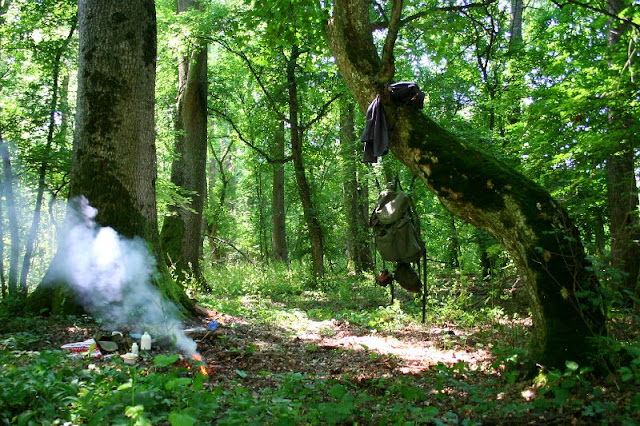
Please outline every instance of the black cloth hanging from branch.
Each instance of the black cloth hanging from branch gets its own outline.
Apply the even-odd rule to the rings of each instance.
[[[382,156],[387,154],[389,149],[389,132],[386,117],[378,95],[369,106],[366,115],[366,124],[365,129],[361,137],[361,141],[364,142],[364,151],[363,162],[368,163],[376,163],[378,157]]]
[[[386,155],[389,150],[389,130],[386,116],[378,95],[371,103],[367,110],[365,128],[360,140],[364,143],[363,163],[376,163],[379,157]],[[395,104],[408,106],[423,110],[425,95],[414,82],[399,82],[390,85],[388,89],[391,93],[390,98]]]

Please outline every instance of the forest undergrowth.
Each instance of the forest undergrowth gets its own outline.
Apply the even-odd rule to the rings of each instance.
[[[235,265],[206,272],[212,292],[204,294],[192,288],[202,316],[185,322],[185,327],[201,331],[193,335],[204,364],[186,359],[169,346],[157,345],[134,365],[125,365],[119,357],[70,357],[60,345],[86,339],[109,326],[91,317],[16,317],[16,307],[4,302],[0,311],[0,422],[7,424],[222,424],[612,424],[638,424],[640,420],[640,347],[635,330],[627,322],[636,319],[625,315],[611,319],[611,337],[602,343],[602,358],[608,360],[605,373],[595,374],[598,360],[592,365],[578,365],[568,359],[563,370],[548,370],[527,360],[528,331],[531,325],[522,288],[515,276],[484,282],[463,274],[432,271],[429,278],[424,324],[421,298],[396,286],[392,303],[389,289],[376,286],[372,276],[359,277],[338,273],[322,281],[312,279],[303,267],[272,267],[267,269]],[[217,330],[207,330],[213,320]]]

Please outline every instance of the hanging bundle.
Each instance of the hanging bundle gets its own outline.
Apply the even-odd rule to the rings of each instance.
[[[360,140],[364,143],[363,162],[369,164],[376,163],[379,157],[386,155],[389,151],[389,125],[379,96],[376,96],[367,109],[366,118],[366,124]],[[388,88],[392,102],[397,105],[407,106],[418,109],[424,109],[425,94],[420,90],[419,86],[412,82],[398,82],[390,85]]]
[[[410,199],[404,192],[396,190],[384,190],[380,194],[376,202],[370,221],[370,225],[374,232],[376,249],[384,261],[396,262],[395,279],[405,289],[412,292],[419,292],[421,287],[420,279],[409,263],[419,261],[425,251],[425,247],[415,227],[410,207]]]
[[[370,225],[374,230],[376,248],[385,261],[407,263],[419,260],[424,250],[424,245],[417,233],[409,207],[409,198],[403,191],[385,190],[380,193],[370,220]]]

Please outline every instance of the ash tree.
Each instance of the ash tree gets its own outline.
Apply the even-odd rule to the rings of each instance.
[[[69,197],[71,201],[82,195],[98,212],[94,221],[100,226],[113,228],[121,236],[127,238],[139,237],[146,241],[155,259],[161,259],[160,253],[156,206],[156,162],[154,118],[156,62],[156,13],[154,0],[135,0],[128,2],[106,2],[99,0],[80,0],[78,6],[79,57],[77,105]],[[28,300],[29,308],[37,312],[47,310],[59,313],[82,312],[84,308],[77,303],[68,283],[50,273],[63,255],[58,251],[47,274]],[[166,278],[168,273],[166,266],[158,261],[160,273],[156,281],[166,295],[175,301],[186,311],[193,311],[192,304],[179,286]]]
[[[206,288],[206,283],[203,278],[200,264],[203,234],[203,212],[206,195],[207,127],[208,120],[207,113],[207,42],[195,44],[192,50],[180,55],[178,70],[179,89],[174,122],[176,136],[174,149],[176,154],[171,167],[171,183],[190,194],[187,204],[181,206],[169,205],[170,214],[164,219],[160,237],[166,261],[175,266],[175,274],[180,282],[186,282],[190,274]],[[177,14],[182,14],[203,9],[199,1],[188,0],[178,0],[177,5]]]
[[[390,12],[386,25],[386,35],[380,52],[373,38],[371,17],[376,14],[368,0],[334,0],[332,14],[326,28],[330,48],[336,59],[340,72],[363,112],[378,94],[389,122],[391,153],[410,169],[452,214],[486,232],[502,244],[514,259],[528,292],[534,322],[531,349],[532,360],[546,366],[563,366],[565,361],[589,362],[597,353],[597,336],[605,335],[605,320],[600,303],[599,282],[585,254],[578,232],[565,210],[545,189],[512,168],[437,124],[421,110],[392,103],[387,87],[395,77],[394,48],[402,26],[415,17],[403,17],[403,0],[390,1]]]

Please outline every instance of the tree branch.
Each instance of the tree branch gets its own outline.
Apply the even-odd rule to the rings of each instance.
[[[238,136],[240,140],[263,157],[269,164],[276,164],[278,163],[283,164],[291,160],[291,156],[285,157],[281,159],[275,159],[270,157],[268,153],[253,144],[247,139],[244,136],[240,128],[236,124],[233,119],[224,112],[216,108],[211,107],[210,110],[217,115],[223,119],[231,126]]]
[[[378,79],[380,84],[387,86],[391,81],[395,73],[395,60],[393,52],[399,30],[402,24],[401,21],[403,4],[403,0],[393,0],[392,5],[391,17],[389,22],[387,35],[385,41],[382,53],[382,67]]]
[[[255,262],[245,253],[238,248],[232,243],[221,238],[217,237],[214,236],[213,239],[221,243],[228,245],[244,257],[246,261],[252,264],[253,265],[255,265]]]
[[[388,24],[388,18],[386,17],[384,9],[382,5],[377,1],[372,1],[372,4],[375,9],[377,9],[380,14],[384,19],[385,25],[385,29]]]
[[[599,13],[614,19],[622,21],[640,30],[640,24],[633,23],[632,19],[618,16],[617,14],[607,10],[589,5],[589,4],[581,2],[577,0],[566,0],[565,4],[557,0],[551,0],[557,7],[561,9],[566,6],[570,5],[574,5],[591,11]]]
[[[209,148],[215,160],[220,171],[222,181],[224,186],[226,186],[226,183],[229,181],[224,170],[224,163],[227,157],[230,153],[233,145],[233,138],[231,140],[220,157],[217,154],[214,148],[213,143],[209,139]]]
[[[217,43],[229,52],[237,56],[243,60],[247,66],[249,70],[256,80],[271,105],[272,109],[279,119],[288,122],[288,118],[277,108],[277,104],[273,98],[271,94],[267,89],[261,79],[259,74],[255,68],[250,60],[243,52],[237,51],[231,48],[224,40],[218,39],[211,39],[211,41]]]
[[[325,116],[327,110],[330,105],[336,100],[342,96],[342,92],[333,97],[323,105],[319,112],[315,115],[317,116],[304,125],[300,126],[301,131],[304,132],[309,128],[316,122]]]
[[[400,21],[400,26],[405,25],[410,22],[424,17],[430,15],[434,13],[445,12],[460,12],[475,8],[486,7],[496,2],[498,0],[485,0],[479,3],[473,3],[465,5],[441,7],[431,8],[427,10],[419,12],[413,15],[411,15]]]

